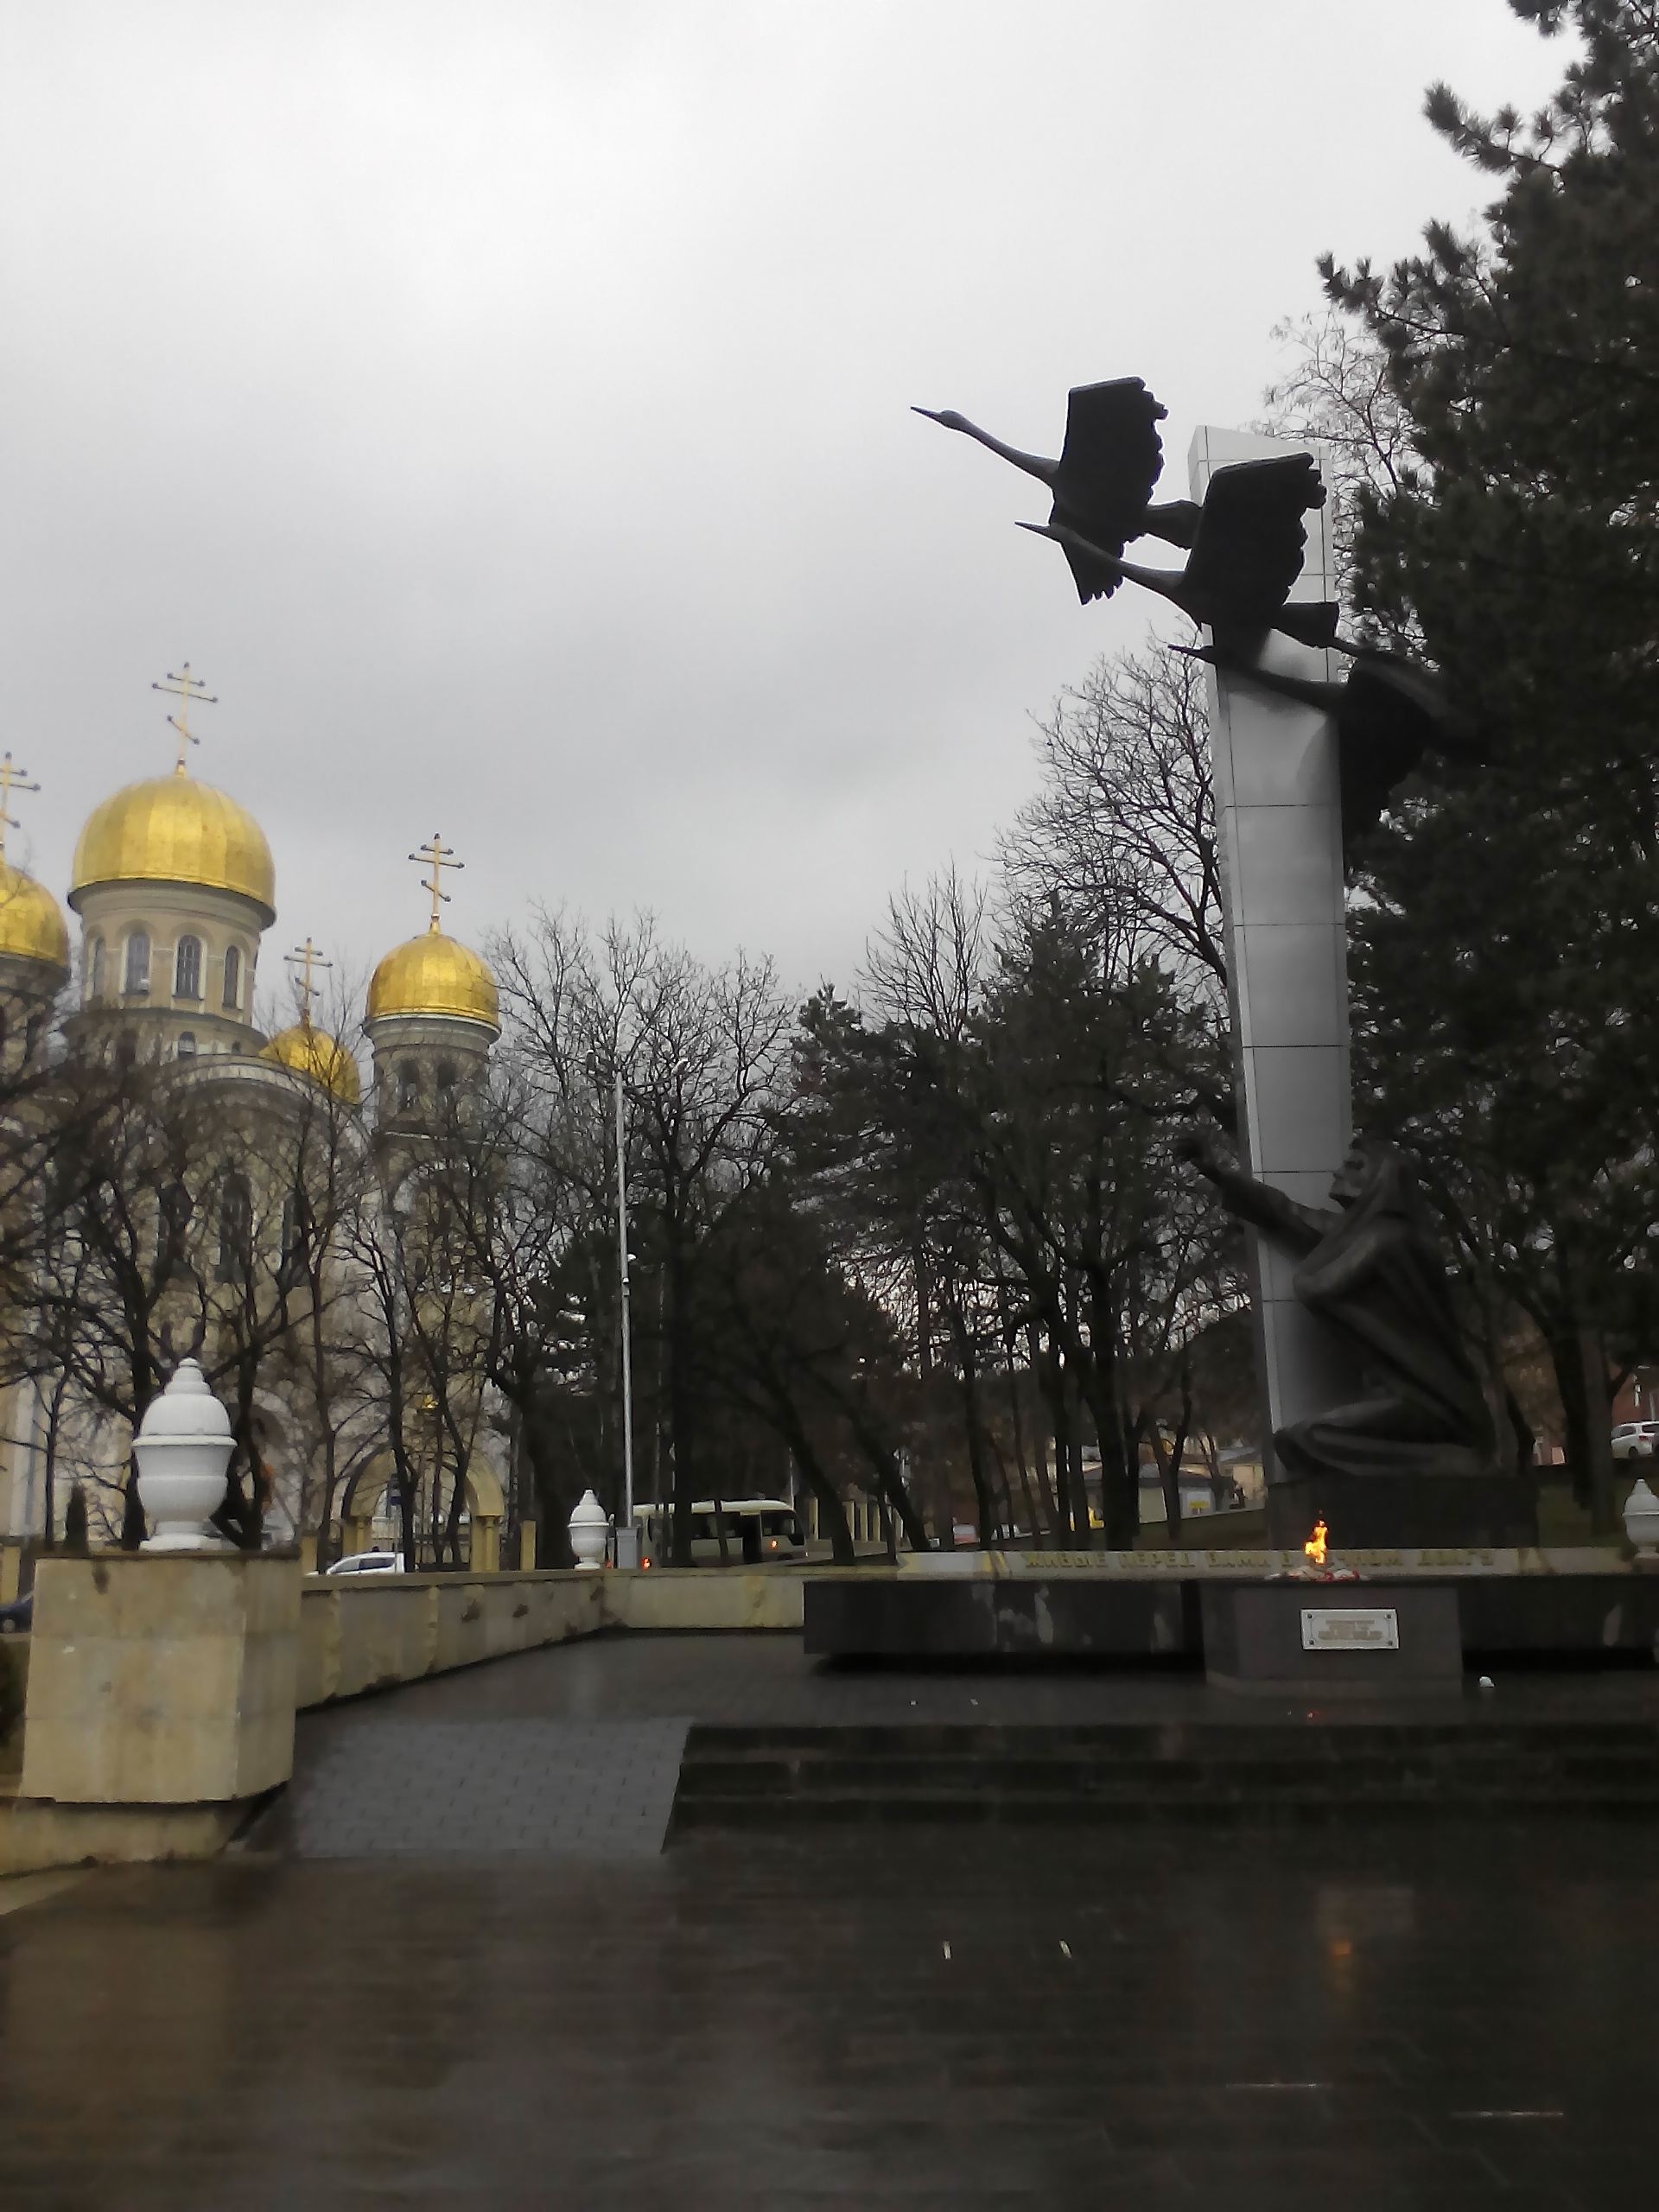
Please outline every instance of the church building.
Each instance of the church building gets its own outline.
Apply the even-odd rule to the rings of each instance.
[[[371,1063],[366,1090],[353,1044],[313,1022],[321,957],[310,939],[288,955],[298,1019],[267,1035],[256,1017],[263,949],[277,916],[275,861],[262,828],[238,800],[189,772],[190,709],[204,695],[188,667],[162,687],[179,700],[177,760],[171,772],[130,784],[95,805],[79,834],[67,897],[81,936],[73,961],[64,914],[50,890],[4,856],[11,793],[34,788],[7,757],[0,764],[0,1071],[11,1075],[91,1065],[156,1069],[175,1096],[211,1099],[220,1126],[234,1128],[245,1170],[215,1190],[217,1263],[198,1268],[196,1279],[236,1288],[238,1267],[270,1271],[283,1290],[293,1200],[261,1192],[261,1165],[283,1156],[283,1132],[323,1104],[380,1174],[484,1081],[500,1026],[495,982],[485,960],[441,927],[442,874],[450,856],[435,835],[418,856],[432,861],[429,926],[386,953],[373,971],[360,1027]],[[0,1391],[0,1531],[14,1538],[41,1534],[48,1486],[60,1532],[72,1478],[97,1478],[105,1522],[128,1456],[127,1427],[82,1405],[70,1420],[53,1416],[49,1376],[16,1380]],[[276,1361],[257,1396],[257,1447],[267,1480],[266,1541],[316,1540],[315,1423]],[[372,1434],[345,1439],[350,1471],[332,1502],[330,1549],[390,1536],[388,1463]],[[502,1510],[502,1452],[483,1414],[482,1384],[474,1392],[478,1439],[466,1480],[474,1565],[494,1548]],[[168,1192],[134,1192],[134,1205],[151,1204],[158,1243],[167,1234]],[[48,1484],[48,1429],[57,1458]]]

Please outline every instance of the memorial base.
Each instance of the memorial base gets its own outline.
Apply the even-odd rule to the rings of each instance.
[[[1296,1477],[1270,1482],[1267,1494],[1268,1546],[1298,1549],[1322,1519],[1333,1552],[1414,1548],[1516,1549],[1535,1547],[1538,1541],[1536,1487],[1529,1478],[1496,1474],[1433,1478],[1412,1476]]]
[[[1205,1677],[1214,1686],[1236,1691],[1329,1700],[1459,1690],[1463,1663],[1457,1589],[1448,1585],[1287,1581],[1271,1585],[1213,1583],[1201,1588]]]

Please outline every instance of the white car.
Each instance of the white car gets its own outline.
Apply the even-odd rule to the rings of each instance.
[[[401,1553],[371,1551],[345,1556],[334,1563],[325,1571],[328,1576],[355,1576],[404,1573],[406,1565]]]
[[[1613,1428],[1611,1439],[1611,1456],[1616,1460],[1626,1460],[1635,1458],[1651,1459],[1659,1446],[1659,1422],[1646,1421],[1618,1425]]]

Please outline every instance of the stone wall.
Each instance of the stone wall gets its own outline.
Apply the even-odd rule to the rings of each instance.
[[[450,1573],[308,1580],[302,1591],[296,1703],[301,1709],[590,1633],[602,1625],[600,1578],[566,1571],[473,1579]]]
[[[246,1799],[286,1779],[291,1770],[301,1580],[294,1555],[120,1553],[42,1559],[36,1573],[20,1795],[69,1803],[176,1805]]]
[[[694,1569],[593,1573],[545,1570],[474,1578],[447,1573],[307,1579],[302,1598],[296,1705],[302,1709],[613,1627],[645,1630],[800,1630],[804,1573],[779,1568],[742,1573]]]

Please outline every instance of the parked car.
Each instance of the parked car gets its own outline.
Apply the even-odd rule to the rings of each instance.
[[[25,1634],[29,1632],[32,1617],[33,1595],[32,1592],[0,1607],[0,1635]]]
[[[1659,1422],[1648,1421],[1623,1424],[1613,1427],[1611,1441],[1611,1453],[1615,1460],[1654,1457],[1659,1443]]]
[[[333,1563],[325,1572],[330,1576],[354,1576],[404,1573],[406,1565],[401,1553],[369,1551],[346,1556]]]

